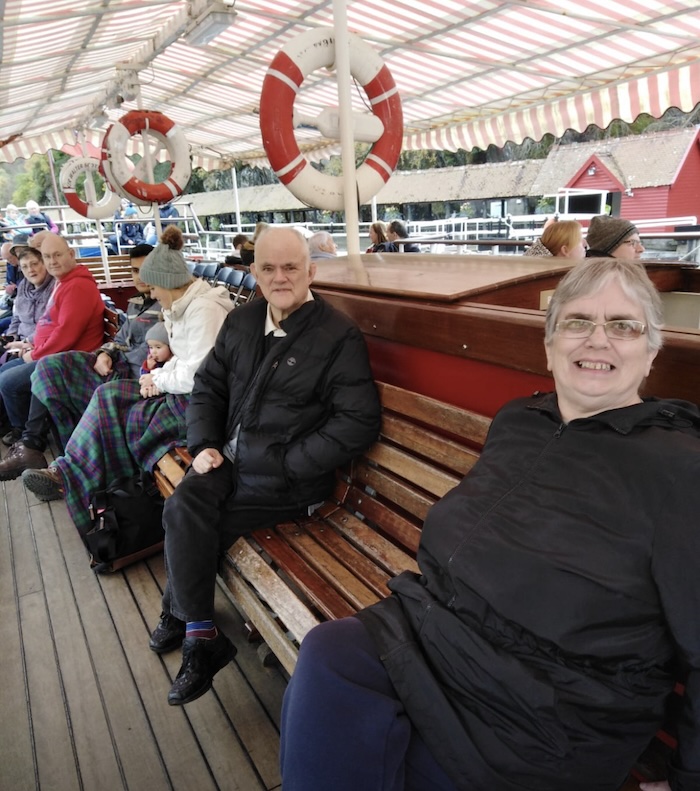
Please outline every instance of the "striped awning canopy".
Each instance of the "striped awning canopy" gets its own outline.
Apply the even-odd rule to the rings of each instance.
[[[396,81],[404,106],[403,150],[486,147],[585,128],[592,123],[605,128],[614,118],[632,122],[641,112],[659,117],[671,105],[690,112],[700,101],[700,0],[347,0],[348,27],[380,53]],[[126,111],[139,107],[163,112],[183,128],[196,164],[212,169],[239,160],[262,164],[266,159],[258,123],[262,83],[268,67],[280,48],[309,28],[334,26],[332,0],[225,0],[56,0],[42,4],[20,0],[0,0],[0,163],[67,146],[99,146],[106,127]],[[308,118],[338,104],[335,76],[324,68],[306,77],[294,108]],[[305,126],[295,132],[303,153],[316,159],[338,150],[338,143]],[[192,39],[199,21],[213,20],[229,25],[206,44]],[[368,112],[361,88],[353,92],[354,111]]]

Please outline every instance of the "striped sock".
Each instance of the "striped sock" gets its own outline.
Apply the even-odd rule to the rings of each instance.
[[[217,637],[218,631],[212,619],[203,621],[186,622],[186,638],[190,638],[213,639]]]

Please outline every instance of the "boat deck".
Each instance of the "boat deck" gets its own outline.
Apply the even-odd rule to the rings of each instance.
[[[63,502],[40,503],[17,481],[0,484],[0,669],[0,789],[44,789],[97,791],[183,789],[237,789],[255,791],[281,788],[278,766],[279,716],[286,679],[279,669],[262,667],[254,645],[247,642],[242,620],[222,590],[217,590],[217,622],[238,646],[238,657],[215,677],[214,690],[186,707],[169,707],[165,696],[179,665],[179,651],[159,658],[147,648],[149,632],[159,618],[164,569],[161,555],[110,575],[95,575]]]

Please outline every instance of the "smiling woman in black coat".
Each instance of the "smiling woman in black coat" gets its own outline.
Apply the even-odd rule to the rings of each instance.
[[[421,575],[405,572],[390,583],[393,595],[354,617],[321,625],[307,634],[284,702],[282,756],[284,791],[439,789],[443,791],[616,791],[658,728],[679,667],[686,677],[686,696],[668,779],[643,788],[700,789],[700,586],[698,513],[700,509],[700,412],[692,403],[640,398],[639,390],[661,345],[660,299],[640,264],[619,260],[603,260],[576,265],[558,286],[547,313],[545,347],[557,392],[511,402],[495,418],[480,460],[464,480],[433,507],[426,520],[418,556]]]

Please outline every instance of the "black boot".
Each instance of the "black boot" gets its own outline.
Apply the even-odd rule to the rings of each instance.
[[[186,624],[171,614],[163,612],[158,624],[152,633],[149,642],[149,648],[153,651],[159,654],[166,653],[175,650],[181,646],[185,637]]]
[[[168,704],[173,705],[182,705],[195,700],[207,692],[211,688],[214,675],[233,659],[237,652],[235,647],[223,633],[219,632],[216,638],[211,639],[193,638],[185,638],[183,645],[183,662],[168,695]]]

